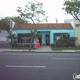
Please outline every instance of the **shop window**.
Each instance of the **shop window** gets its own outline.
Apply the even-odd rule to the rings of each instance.
[[[60,39],[68,39],[69,38],[69,34],[67,33],[55,33],[54,36],[54,42],[58,41]]]
[[[79,27],[80,24],[76,24],[76,27]]]
[[[30,43],[32,34],[18,34],[18,42],[21,43]]]
[[[69,39],[69,34],[68,33],[64,33],[63,36],[63,38],[67,39],[68,37]]]

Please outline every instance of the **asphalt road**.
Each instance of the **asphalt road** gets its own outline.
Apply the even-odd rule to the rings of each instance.
[[[35,53],[19,52],[2,52],[4,53],[0,53],[0,80],[73,80],[73,73],[75,73],[75,72],[79,74],[80,74],[80,53]]]

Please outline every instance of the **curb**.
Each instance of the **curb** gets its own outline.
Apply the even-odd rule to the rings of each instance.
[[[59,51],[53,50],[55,51],[49,50],[31,50],[31,51],[23,49],[19,50],[21,49],[9,49],[3,48],[5,49],[0,49],[0,52],[11,52],[9,51],[16,52],[24,52],[33,53],[31,52],[36,53],[65,53],[63,52],[68,53],[80,53],[80,50],[57,50]]]
[[[46,50],[48,51],[44,50],[43,51],[39,50],[30,50],[32,51],[24,50],[16,50],[8,49],[4,49],[1,51],[0,52],[12,52],[10,51],[15,52],[24,52],[33,53],[31,52],[36,53],[65,53],[63,52],[68,53],[80,53],[80,50],[68,50],[56,51],[50,51]]]

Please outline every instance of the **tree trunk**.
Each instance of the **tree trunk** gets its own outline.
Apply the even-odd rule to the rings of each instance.
[[[31,38],[29,49],[29,51],[31,51],[32,43],[33,39],[35,35],[34,33]]]
[[[36,35],[37,29],[36,30],[37,27],[33,19],[31,18],[32,21],[34,25],[34,33],[31,38],[30,46],[29,47],[29,51],[31,51],[32,43],[32,41],[35,35]]]

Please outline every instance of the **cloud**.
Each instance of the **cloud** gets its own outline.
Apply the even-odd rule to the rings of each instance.
[[[64,15],[65,12],[60,9],[63,7],[63,1],[65,0],[59,0],[61,1],[57,0],[53,1],[54,0],[46,0],[48,1],[44,0],[37,0],[35,1],[42,2],[44,6],[43,10],[44,9],[46,11],[46,15],[49,16],[49,22],[55,22],[56,17],[58,20],[58,22],[61,22],[66,18],[71,16]],[[24,7],[28,1],[29,2],[33,0],[15,0],[17,1],[13,0],[0,0],[0,14],[1,16],[0,17],[10,16],[14,16],[18,15],[17,10],[16,12],[17,7],[22,6],[20,7]]]

